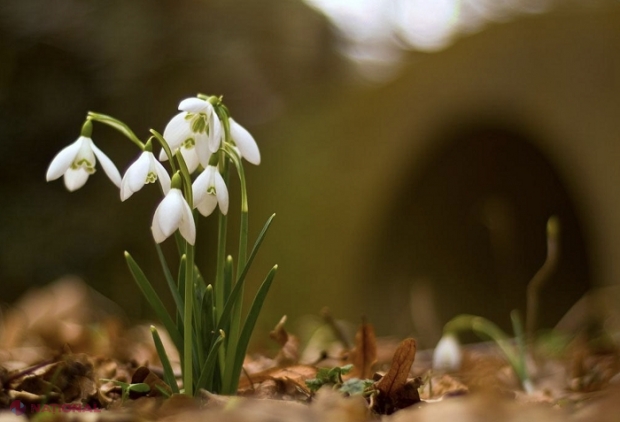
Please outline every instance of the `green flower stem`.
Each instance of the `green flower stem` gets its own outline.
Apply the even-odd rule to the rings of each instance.
[[[193,304],[194,300],[193,296],[194,292],[193,285],[194,249],[192,245],[187,242],[186,247],[185,293],[184,324],[184,335],[183,340],[184,344],[183,353],[183,380],[186,395],[193,396],[193,356],[192,352],[193,344]]]
[[[220,212],[218,218],[218,240],[216,266],[215,293],[215,306],[217,319],[219,320],[225,305],[226,298],[224,294],[226,291],[230,291],[230,286],[225,287],[224,284],[225,281],[224,272],[226,260],[226,247],[227,229],[228,217]],[[228,160],[221,160],[223,168],[222,176],[226,185],[228,185],[230,168],[228,164]]]
[[[150,131],[157,140],[164,150],[167,156],[171,166],[172,171],[172,175],[173,174],[177,171],[173,158],[174,157],[170,148],[168,144],[160,133],[153,129],[150,129]]]
[[[135,144],[143,151],[145,146],[130,128],[124,123],[110,116],[102,114],[92,112],[88,112],[87,119],[99,122],[107,125],[115,129],[120,132],[124,135]]]

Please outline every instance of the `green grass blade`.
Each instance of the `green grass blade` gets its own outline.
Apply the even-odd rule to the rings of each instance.
[[[231,368],[226,367],[223,392],[225,394],[232,394],[236,393],[239,380],[239,376],[249,342],[257,320],[276,273],[278,267],[276,264],[269,272],[256,294],[249,311],[236,347],[235,359]]]
[[[162,301],[157,294],[141,269],[135,261],[127,251],[125,251],[125,258],[134,279],[150,305],[168,332],[173,342],[179,351],[182,350],[182,338],[175,324],[165,308]]]
[[[164,374],[164,380],[170,387],[173,393],[178,394],[179,390],[169,359],[165,350],[159,334],[155,326],[151,326],[150,328],[153,338],[158,355],[162,363]]]

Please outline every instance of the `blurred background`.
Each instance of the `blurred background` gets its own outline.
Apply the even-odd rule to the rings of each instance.
[[[616,284],[620,276],[620,116],[620,3],[616,0],[260,0],[98,0],[82,1],[2,0],[0,14],[0,300],[5,307],[31,287],[45,285],[66,274],[76,274],[120,307],[131,322],[152,317],[124,262],[123,250],[131,252],[161,291],[165,292],[150,234],[151,218],[160,195],[152,185],[121,204],[118,191],[99,169],[79,191],[68,194],[61,180],[46,184],[44,175],[54,154],[77,138],[87,110],[117,116],[145,140],[151,127],[162,131],[181,100],[199,92],[222,96],[236,119],[255,136],[264,158],[260,166],[247,168],[252,240],[272,212],[278,214],[254,265],[249,292],[253,290],[275,262],[280,268],[258,327],[267,331],[286,313],[292,321],[328,306],[335,317],[357,322],[364,314],[381,335],[417,335],[425,346],[433,346],[444,323],[461,312],[483,315],[508,328],[510,308],[525,308],[525,286],[546,258],[546,219],[557,214],[562,225],[561,252],[558,269],[542,293],[541,326],[551,328],[590,287]],[[123,173],[139,151],[112,129],[96,124],[92,137]],[[198,255],[213,253],[214,221],[202,222]],[[238,207],[238,189],[233,183],[232,211]]]

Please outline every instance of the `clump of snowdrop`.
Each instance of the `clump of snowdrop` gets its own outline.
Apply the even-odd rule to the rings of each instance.
[[[254,138],[245,128],[233,120],[221,97],[199,94],[179,102],[179,112],[167,124],[162,134],[152,129],[146,142],[141,141],[126,124],[111,116],[89,112],[78,139],[57,154],[47,170],[46,179],[52,181],[64,176],[65,187],[71,192],[81,188],[94,172],[98,160],[106,175],[120,190],[120,200],[125,201],[148,184],[158,183],[162,196],[153,216],[151,230],[166,277],[171,278],[167,259],[158,245],[170,237],[175,236],[180,263],[179,280],[168,280],[171,294],[180,309],[182,330],[169,314],[145,274],[127,251],[125,257],[134,279],[164,326],[183,360],[183,392],[190,395],[202,388],[222,394],[235,394],[245,353],[258,312],[250,312],[243,323],[242,317],[242,289],[248,267],[257,251],[257,246],[247,255],[248,205],[243,160],[255,165],[261,162],[260,151]],[[136,161],[130,164],[122,178],[116,166],[91,140],[93,123],[105,124],[119,131],[141,151]],[[195,262],[194,249],[197,240],[196,219],[200,215],[208,217],[218,210],[218,246],[214,281],[207,285],[208,273]],[[240,237],[236,271],[232,269],[234,258],[225,254],[229,206],[229,193],[226,183],[231,167],[237,170],[241,186]],[[153,338],[164,367],[165,380],[176,393],[179,389],[157,330],[152,328]],[[259,289],[252,305],[253,310],[260,310],[278,267],[274,266]],[[272,220],[271,215],[256,241],[256,245],[260,244]],[[158,143],[162,148],[157,159],[153,152],[153,143]],[[204,317],[196,318],[195,312],[201,312]],[[162,165],[165,160],[169,169]]]

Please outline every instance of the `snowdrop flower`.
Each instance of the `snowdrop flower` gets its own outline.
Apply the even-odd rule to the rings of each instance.
[[[89,176],[95,172],[95,166],[98,158],[105,173],[116,186],[120,188],[121,182],[121,177],[119,172],[110,159],[99,149],[95,145],[90,137],[92,129],[92,124],[88,120],[83,127],[81,136],[73,143],[60,151],[54,158],[50,164],[46,176],[46,181],[52,181],[64,176],[64,181],[66,188],[70,191],[75,191],[85,184]]]
[[[454,371],[458,370],[460,367],[462,359],[462,355],[458,341],[454,334],[445,334],[438,343],[433,353],[433,368],[441,370]]]
[[[231,118],[229,118],[230,128],[230,135],[238,151],[240,156],[252,164],[259,165],[261,160],[260,152],[256,143],[256,142],[252,136],[246,129]]]
[[[208,165],[204,171],[197,177],[193,184],[192,188],[193,194],[194,208],[197,208],[202,215],[207,216],[211,214],[219,203],[220,212],[225,215],[227,214],[229,202],[229,195],[223,179],[216,166]]]
[[[191,209],[187,203],[180,189],[172,187],[158,206],[155,212],[151,229],[156,242],[161,243],[178,229],[183,237],[192,245],[194,245],[196,236],[196,228]]]
[[[141,189],[145,184],[152,183],[159,180],[165,195],[170,189],[170,178],[165,168],[155,158],[151,151],[145,150],[139,157],[127,170],[121,182],[121,200],[124,201],[130,197],[134,193]]]
[[[167,125],[164,131],[163,136],[169,144],[172,151],[180,149],[191,173],[194,171],[200,163],[203,167],[207,166],[210,154],[219,151],[222,135],[222,126],[211,102],[195,97],[182,100],[178,107],[182,112],[174,116]],[[158,158],[163,161],[167,158],[163,150]]]

